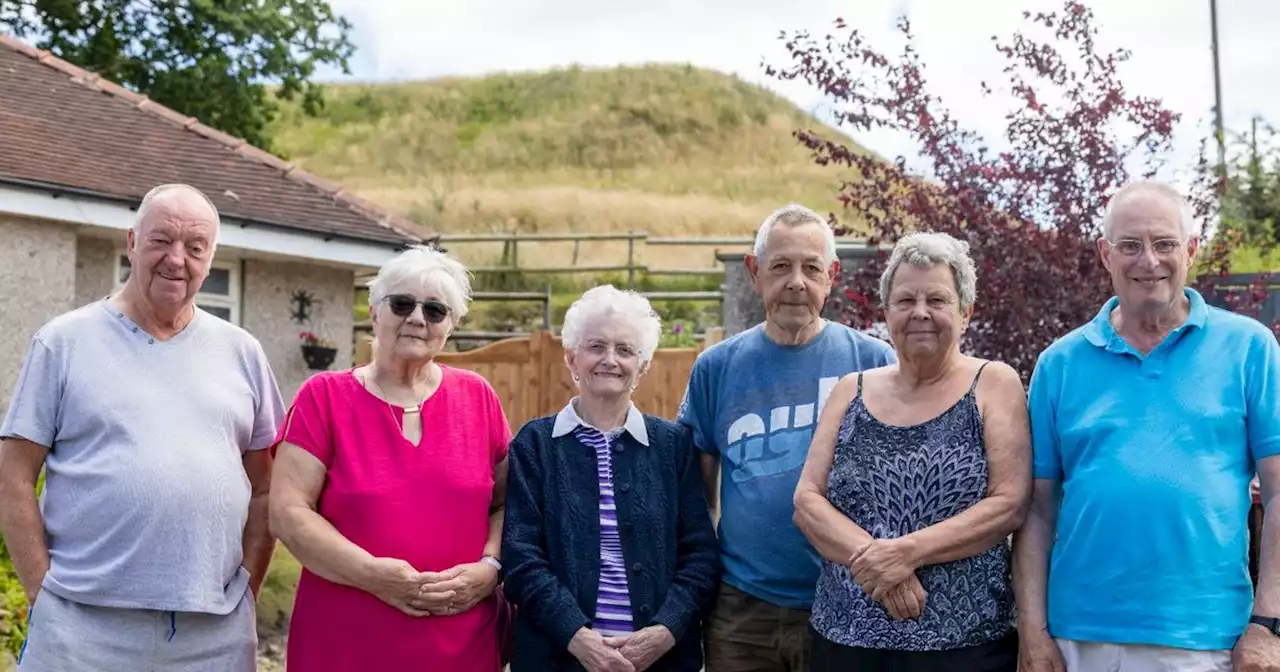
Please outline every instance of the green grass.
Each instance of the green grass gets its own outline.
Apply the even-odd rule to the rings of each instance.
[[[259,633],[283,632],[286,627],[293,608],[294,593],[301,573],[301,565],[285,548],[282,543],[277,545],[271,565],[262,586],[257,606],[257,616]]]
[[[799,201],[823,212],[840,212],[836,196],[843,174],[836,168],[818,166],[793,136],[794,130],[823,128],[813,118],[783,98],[759,86],[719,72],[678,64],[606,69],[567,68],[540,72],[391,84],[328,86],[324,113],[313,119],[287,107],[272,129],[276,146],[294,162],[415,220],[431,230],[446,232],[569,231],[647,231],[656,235],[749,235],[769,211],[786,202]],[[696,248],[689,250],[662,249],[659,261],[672,267],[711,264],[709,251]],[[520,245],[522,264],[553,256],[558,248]],[[493,246],[457,244],[457,253],[468,261],[494,253]],[[624,246],[582,246],[591,259],[618,258]]]

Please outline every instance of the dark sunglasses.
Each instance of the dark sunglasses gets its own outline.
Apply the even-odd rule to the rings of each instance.
[[[420,303],[423,308],[423,315],[427,321],[436,324],[443,322],[450,313],[450,307],[438,301],[432,300],[419,301],[411,295],[405,294],[396,294],[385,297],[392,313],[403,318],[410,316]]]

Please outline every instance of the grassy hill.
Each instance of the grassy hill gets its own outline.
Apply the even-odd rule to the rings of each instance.
[[[835,168],[818,166],[792,136],[793,130],[821,128],[817,121],[780,96],[729,75],[689,66],[654,65],[597,70],[579,68],[390,84],[329,86],[323,115],[312,119],[289,107],[272,128],[278,148],[302,166],[336,181],[439,232],[647,231],[655,235],[749,235],[770,209],[794,200],[824,212],[840,210],[835,197],[842,174]],[[709,266],[713,257],[706,247],[677,252],[663,247],[661,259],[641,260],[671,267]],[[580,259],[618,258],[622,244],[599,244],[580,248]],[[568,244],[527,249],[521,244],[522,263],[570,251]],[[472,263],[493,258],[499,246],[454,246]]]

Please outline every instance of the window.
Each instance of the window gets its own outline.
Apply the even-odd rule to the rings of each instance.
[[[208,312],[234,324],[239,324],[240,315],[239,294],[239,264],[236,260],[213,261],[209,274],[196,297],[197,305]],[[117,255],[115,291],[119,291],[130,276],[131,268],[127,256],[122,253]]]

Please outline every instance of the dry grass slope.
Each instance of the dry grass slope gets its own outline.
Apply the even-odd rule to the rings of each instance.
[[[317,118],[304,117],[296,108],[286,109],[274,128],[277,145],[294,161],[441,232],[580,232],[647,231],[653,235],[749,235],[767,212],[786,202],[798,201],[825,213],[841,210],[835,197],[842,175],[837,169],[818,166],[792,136],[793,130],[818,128],[821,124],[786,100],[758,86],[718,72],[677,64],[595,70],[581,68],[392,84],[330,86],[325,111]],[[658,267],[693,267],[711,264],[711,250],[662,248],[661,258],[641,259]],[[570,252],[569,246],[520,247],[522,264],[559,264]],[[600,244],[579,249],[580,258],[597,264],[626,254],[622,244]],[[491,260],[500,250],[495,245],[454,246],[472,263]]]

